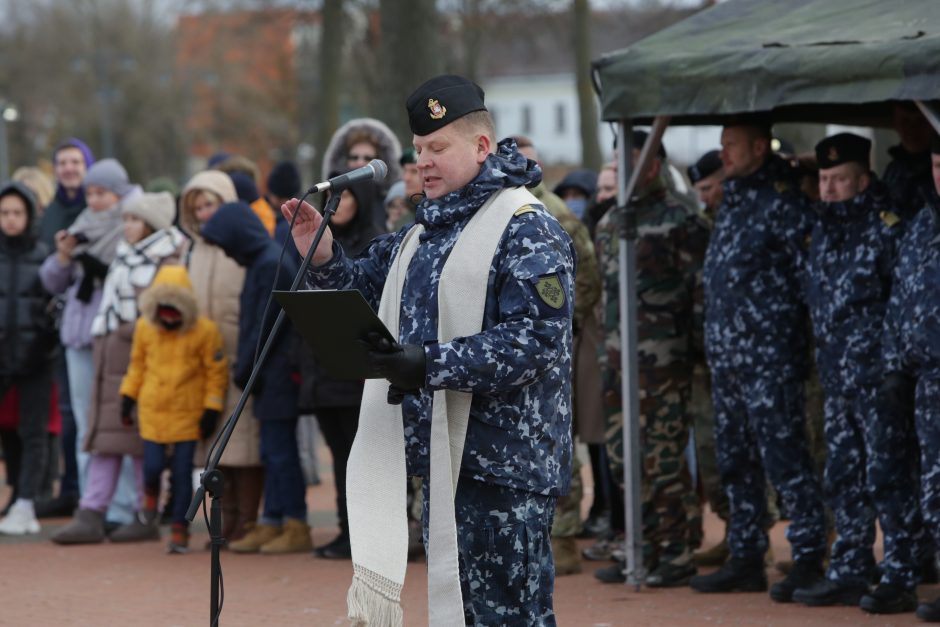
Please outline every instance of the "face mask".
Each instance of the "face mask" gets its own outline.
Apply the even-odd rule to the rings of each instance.
[[[580,219],[584,213],[588,203],[587,199],[583,198],[574,198],[566,201],[566,203],[573,213]]]

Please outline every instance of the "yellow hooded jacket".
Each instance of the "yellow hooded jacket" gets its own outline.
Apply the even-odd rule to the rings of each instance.
[[[229,373],[221,335],[216,324],[207,318],[198,316],[195,297],[186,269],[181,266],[164,266],[158,272],[151,286],[139,296],[140,315],[134,331],[130,365],[119,392],[137,400],[140,434],[144,440],[160,443],[200,440],[199,421],[205,409],[222,410]],[[183,322],[180,328],[173,330],[164,329],[157,320],[158,304],[170,304],[181,312]]]

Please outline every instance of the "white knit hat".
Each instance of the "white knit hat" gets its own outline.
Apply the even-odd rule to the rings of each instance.
[[[156,231],[172,226],[176,210],[175,198],[167,191],[155,193],[141,193],[128,202],[122,209],[122,213],[136,216],[143,220]]]

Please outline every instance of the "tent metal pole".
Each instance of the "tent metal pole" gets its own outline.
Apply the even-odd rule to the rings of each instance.
[[[914,102],[937,133],[940,134],[940,107],[933,103],[916,100]]]
[[[632,125],[628,119],[618,124],[618,205],[620,209],[619,274],[619,297],[621,352],[621,390],[623,427],[622,431],[624,463],[625,551],[627,564],[626,583],[638,589],[645,581],[646,575],[642,556],[643,538],[641,485],[642,461],[640,426],[637,315],[636,249],[637,229],[636,211],[631,200],[642,174],[646,171],[661,142],[663,134],[670,120],[669,116],[658,116],[654,121],[653,128],[640,152],[637,163],[633,164]]]

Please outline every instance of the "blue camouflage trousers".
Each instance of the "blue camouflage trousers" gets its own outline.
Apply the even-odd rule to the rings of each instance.
[[[741,559],[763,559],[768,543],[765,525],[767,517],[765,485],[768,477],[792,519],[786,533],[795,560],[822,559],[826,549],[825,517],[820,484],[807,448],[802,382],[770,375],[758,375],[730,370],[715,369],[712,374],[715,423],[716,457],[722,484],[729,500],[728,544],[733,557]]]
[[[872,548],[875,539],[876,513],[884,535],[884,560],[881,565],[882,581],[911,590],[916,584],[917,551],[923,531],[914,478],[914,458],[907,421],[887,413],[878,385],[861,387],[850,396],[827,390],[824,406],[826,447],[825,486],[827,499],[834,515],[837,537],[832,546],[827,576],[830,580],[850,584],[868,584],[875,566]]]
[[[921,454],[921,502],[924,526],[933,534],[934,546],[940,546],[940,379],[929,379],[921,376],[916,387],[916,396],[915,423]]]
[[[509,625],[556,626],[553,608],[554,566],[551,545],[551,532],[556,498],[496,486],[460,477],[455,500],[460,577],[466,624],[481,627]],[[429,513],[428,496],[430,490],[425,489],[423,507],[423,540],[427,550]]]

